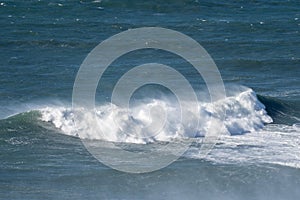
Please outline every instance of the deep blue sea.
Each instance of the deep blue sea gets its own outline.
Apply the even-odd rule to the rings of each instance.
[[[211,199],[230,200],[249,199],[296,200],[300,198],[300,21],[300,0],[257,0],[249,1],[217,0],[167,0],[163,1],[109,0],[0,0],[0,199],[126,199]],[[78,135],[73,123],[72,97],[73,85],[78,71],[85,58],[99,43],[120,32],[141,27],[161,27],[180,32],[192,38],[204,47],[215,62],[225,84],[227,98],[217,102],[209,102],[203,79],[185,60],[171,53],[156,49],[147,49],[131,52],[115,60],[103,75],[96,92],[96,117],[105,135],[97,135],[97,126],[86,116],[82,116],[85,122],[80,129],[85,135]],[[130,113],[117,106],[108,106],[113,89],[120,77],[135,66],[155,62],[171,66],[188,79],[200,98],[201,126],[196,130],[187,128],[186,124],[180,123],[173,112],[178,103],[168,89],[155,85],[148,85],[136,91]],[[118,171],[99,162],[85,147],[81,139],[101,141],[107,152],[113,151],[108,144],[117,144],[130,151],[139,152],[163,142],[167,143],[174,139],[178,142],[191,141],[190,147],[179,159],[166,167],[153,172],[137,174]],[[144,139],[122,134],[113,122],[118,121],[122,130],[140,130],[149,120],[148,112],[154,106],[159,106],[168,112],[170,119],[160,135]],[[223,121],[225,133],[218,138],[216,144],[206,157],[201,157],[201,142],[207,131],[207,121],[210,117]],[[135,76],[137,81],[143,76]],[[118,162],[122,166],[128,162]],[[223,119],[220,113],[226,113]],[[217,129],[218,125],[211,125]]]

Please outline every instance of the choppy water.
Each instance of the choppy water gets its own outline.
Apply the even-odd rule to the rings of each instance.
[[[105,0],[103,1],[0,1],[0,53],[1,57],[0,70],[0,199],[196,199],[298,199],[300,195],[300,55],[300,1],[187,1],[182,0],[170,1],[121,1]],[[116,60],[103,77],[103,84],[97,88],[97,117],[107,134],[98,136],[93,125],[88,124],[84,138],[101,140],[107,143],[116,142],[130,149],[146,148],[158,141],[168,141],[172,139],[189,139],[192,143],[190,149],[177,161],[162,170],[144,174],[129,174],[117,171],[103,165],[90,155],[77,136],[72,117],[71,103],[73,84],[80,65],[89,52],[99,43],[110,36],[125,30],[146,26],[156,26],[168,28],[184,33],[199,42],[208,52],[216,62],[226,86],[227,98],[213,105],[207,101],[207,97],[200,92],[204,87],[203,81],[185,61],[175,55],[158,50],[145,50],[129,53]],[[133,107],[129,113],[122,108],[108,106],[107,101],[113,87],[121,76],[134,66],[150,62],[157,62],[172,66],[189,79],[203,100],[200,104],[200,129],[196,130],[184,129],[185,125],[179,124],[176,118],[176,106],[168,91],[154,87],[147,87],[136,96],[141,103]],[[166,109],[173,118],[160,135],[150,138],[137,140],[129,135],[123,135],[117,128],[111,127],[111,115],[123,125],[123,129],[133,130],[146,124],[148,119],[144,115],[154,105],[159,105]],[[226,134],[221,136],[215,147],[204,160],[200,155],[201,137],[206,134],[208,116],[218,120],[220,112],[226,112],[225,122]]]

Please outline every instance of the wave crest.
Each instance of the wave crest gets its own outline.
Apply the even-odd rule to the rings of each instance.
[[[199,102],[200,116],[190,116],[196,123],[198,119],[200,124],[197,128],[181,122],[177,114],[179,107],[175,104],[166,100],[153,99],[145,101],[141,104],[132,107],[128,110],[115,105],[107,104],[96,107],[94,113],[81,113],[81,122],[75,126],[74,121],[74,112],[71,108],[59,107],[48,107],[40,109],[41,117],[42,121],[51,123],[63,133],[69,135],[78,136],[78,129],[85,134],[80,134],[80,138],[91,139],[97,139],[116,142],[145,143],[156,141],[167,141],[176,138],[195,137],[204,136],[207,132],[209,125],[215,121],[223,119],[221,114],[225,112],[225,119],[224,124],[227,130],[227,134],[241,134],[256,131],[264,127],[264,124],[272,122],[272,118],[268,116],[264,106],[257,98],[255,92],[251,89],[247,89],[223,100],[211,103],[205,102]],[[148,133],[145,133],[146,128],[152,120],[159,120],[161,116],[157,115],[148,115],[151,110],[154,106],[159,106],[166,111],[168,117],[166,122],[158,134],[148,137],[144,137]],[[132,134],[124,134],[129,131]]]

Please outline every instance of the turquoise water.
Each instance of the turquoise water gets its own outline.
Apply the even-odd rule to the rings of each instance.
[[[167,1],[105,1],[0,1],[0,57],[0,199],[193,199],[298,199],[300,182],[300,88],[300,1],[189,1],[185,0]],[[172,29],[183,33],[193,38],[203,46],[213,58],[219,69],[226,86],[228,98],[216,108],[226,112],[226,119],[225,123],[228,134],[221,137],[215,147],[205,159],[199,156],[201,135],[205,133],[205,129],[197,130],[199,137],[189,139],[192,143],[190,149],[177,161],[165,168],[154,172],[143,174],[129,174],[114,170],[100,163],[87,151],[74,131],[71,106],[73,84],[79,67],[89,52],[102,41],[126,29],[154,26]],[[161,63],[174,67],[186,77],[200,94],[205,85],[189,64],[175,55],[159,50],[141,50],[124,55],[113,63],[103,77],[103,85],[98,87],[96,96],[97,108],[103,113],[110,113],[105,106],[118,79],[134,66],[151,62]],[[144,88],[136,98],[148,100],[139,108],[147,110],[153,101],[168,108],[168,104],[161,103],[160,97],[171,97],[168,91],[153,86]],[[108,132],[112,136],[101,140],[120,143],[130,149],[151,144],[133,144],[117,132]],[[171,124],[168,134],[178,124]],[[206,104],[202,102],[203,110],[207,109]],[[218,116],[218,110],[211,115]],[[122,114],[120,107],[115,109]],[[206,115],[202,118],[205,125]],[[123,115],[114,117],[122,119]]]

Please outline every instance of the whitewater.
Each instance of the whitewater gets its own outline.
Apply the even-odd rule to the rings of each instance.
[[[81,113],[82,123],[75,125],[74,118],[75,114],[71,107],[59,105],[44,106],[18,114],[2,120],[6,121],[10,119],[19,118],[29,118],[31,123],[36,124],[46,130],[60,134],[82,139],[97,140],[109,143],[117,143],[124,144],[133,148],[140,145],[151,145],[162,142],[182,141],[187,140],[192,143],[188,150],[184,153],[183,157],[195,159],[203,159],[216,163],[230,164],[245,163],[243,164],[260,163],[265,163],[274,164],[296,168],[300,168],[300,158],[297,153],[300,149],[300,136],[299,138],[300,127],[298,123],[290,125],[272,123],[273,119],[267,114],[265,105],[259,100],[256,94],[251,88],[243,87],[239,87],[239,90],[232,90],[226,98],[221,101],[215,102],[199,102],[200,116],[192,116],[195,122],[199,121],[199,126],[195,127],[188,124],[182,124],[178,116],[180,115],[178,104],[166,99],[145,99],[129,109],[122,108],[112,104],[108,103],[95,107],[94,112],[88,113]],[[209,126],[220,119],[224,120],[223,122],[225,129],[222,129],[215,146],[207,156],[203,158],[200,148]],[[147,127],[154,120],[153,117],[163,117],[165,121],[163,126],[156,134],[144,133]],[[151,113],[151,109],[159,106],[167,112],[167,117]],[[13,145],[31,143],[24,141],[11,138],[5,141]],[[221,113],[225,113],[225,118]]]

